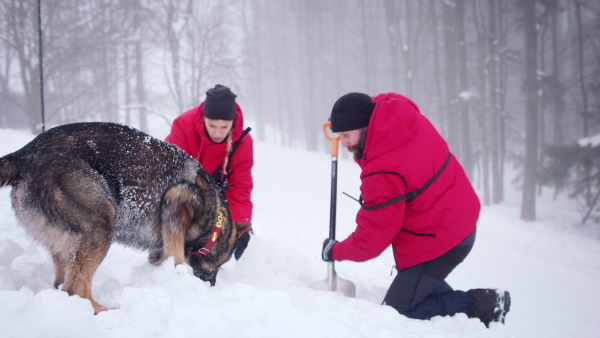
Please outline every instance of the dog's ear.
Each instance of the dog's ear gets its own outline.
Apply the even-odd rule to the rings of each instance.
[[[238,239],[245,231],[251,227],[252,223],[244,223],[232,222],[234,226],[236,233]]]

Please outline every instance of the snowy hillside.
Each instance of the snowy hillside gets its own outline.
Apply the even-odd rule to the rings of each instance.
[[[584,236],[564,227],[572,211],[559,202],[545,202],[538,207],[540,222],[528,223],[519,221],[518,192],[507,192],[511,199],[503,205],[483,208],[474,249],[464,263],[451,274],[447,282],[456,289],[495,287],[511,291],[513,305],[505,326],[493,323],[489,330],[477,320],[460,315],[423,321],[407,319],[391,308],[380,304],[392,278],[393,259],[389,249],[376,259],[365,263],[336,263],[337,274],[357,284],[357,298],[310,289],[309,284],[326,278],[326,265],[319,256],[323,240],[328,234],[329,209],[330,157],[326,155],[255,142],[254,235],[241,261],[227,263],[219,274],[215,288],[194,277],[189,266],[172,267],[169,261],[159,267],[150,266],[146,254],[114,244],[95,276],[93,290],[95,300],[117,309],[94,316],[90,302],[53,289],[54,272],[51,259],[43,249],[32,243],[17,224],[10,206],[10,188],[0,189],[0,330],[2,337],[354,337],[561,337],[600,337],[600,324],[597,312],[600,307],[600,240],[595,236]],[[337,239],[344,239],[353,229],[357,203],[342,195],[342,191],[358,196],[359,167],[348,160],[341,160],[339,166],[338,224]],[[0,130],[0,157],[16,150],[34,137],[21,131]]]

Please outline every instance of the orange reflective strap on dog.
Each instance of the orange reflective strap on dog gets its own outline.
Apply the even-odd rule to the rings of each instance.
[[[221,232],[222,228],[223,219],[223,215],[222,211],[219,211],[219,213],[217,217],[217,221],[213,229],[213,231],[210,237],[208,242],[205,244],[203,248],[196,252],[188,252],[188,254],[193,255],[204,255],[208,254],[216,242]]]

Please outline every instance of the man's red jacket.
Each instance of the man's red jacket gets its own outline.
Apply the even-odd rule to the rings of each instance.
[[[214,173],[222,163],[226,154],[226,142],[216,144],[211,141],[204,126],[202,109],[203,104],[182,114],[174,120],[170,134],[166,137],[166,141],[179,147],[199,162],[209,174]],[[251,171],[253,164],[253,139],[248,133],[242,138],[229,163],[228,168],[229,175],[227,185],[226,198],[229,204],[232,221],[242,223],[251,223],[253,205],[251,201],[251,194],[253,187],[253,183]],[[239,139],[243,131],[243,116],[240,108],[236,103],[236,114],[233,121],[233,142]]]
[[[452,156],[446,167],[437,179],[410,203],[403,200],[375,210],[360,209],[356,218],[357,228],[348,238],[333,247],[333,258],[338,261],[347,260],[361,262],[377,257],[391,244],[398,269],[403,269],[438,257],[455,247],[475,229],[480,210],[480,202],[460,163]],[[427,118],[421,114],[416,104],[402,95],[390,93],[372,98],[376,104],[368,125],[363,157],[356,161],[361,167],[361,196],[366,207],[382,203],[422,187],[442,167],[449,153],[448,145]],[[377,172],[392,172],[401,175],[406,183],[397,175],[389,173],[371,174]]]

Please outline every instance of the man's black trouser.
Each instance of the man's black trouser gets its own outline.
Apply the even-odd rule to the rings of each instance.
[[[401,270],[392,283],[382,303],[393,307],[400,313],[410,318],[421,319],[429,319],[435,316],[453,315],[457,313],[467,313],[471,307],[471,298],[465,291],[455,291],[445,282],[446,278],[455,267],[462,262],[472,249],[476,235],[476,228],[470,235],[457,246],[438,258]]]

